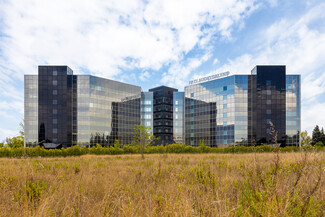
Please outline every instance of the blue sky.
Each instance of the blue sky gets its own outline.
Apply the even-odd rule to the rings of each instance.
[[[321,0],[266,0],[262,1],[254,0],[201,0],[197,1],[189,0],[110,0],[106,1],[96,0],[83,1],[77,0],[58,0],[54,1],[44,0],[28,0],[20,1],[0,0],[0,141],[9,136],[18,135],[19,123],[23,118],[23,74],[37,74],[37,65],[52,64],[68,65],[77,74],[92,74],[141,86],[145,90],[158,85],[167,85],[182,90],[189,80],[223,71],[229,71],[233,74],[249,74],[254,65],[265,64],[287,64],[287,74],[302,74],[302,129],[310,132],[315,125],[325,126],[325,47],[325,3]]]

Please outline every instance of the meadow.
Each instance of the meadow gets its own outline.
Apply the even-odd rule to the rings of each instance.
[[[222,154],[218,153],[198,154],[146,154],[143,160],[139,154],[109,155],[88,155],[66,157],[4,158],[0,158],[0,216],[325,216],[325,152],[304,151],[287,153],[252,153]]]

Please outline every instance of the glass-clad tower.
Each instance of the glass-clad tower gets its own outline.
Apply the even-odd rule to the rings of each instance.
[[[247,108],[248,79],[248,75],[235,75],[192,85],[185,87],[185,136],[187,144],[195,145],[199,145],[202,140],[207,145],[214,146],[218,145],[220,147],[238,144],[247,145],[247,136],[248,106]]]
[[[48,142],[59,143],[66,147],[72,144],[73,125],[72,121],[75,116],[73,112],[73,72],[68,66],[39,66],[38,70],[38,142]]]
[[[153,92],[153,121],[154,125],[153,130],[153,135],[158,139],[157,144],[162,144],[164,145],[173,143],[173,92],[177,92],[179,90],[165,86],[161,86],[155,88],[149,89],[149,92]]]
[[[117,138],[122,145],[131,143],[133,129],[135,124],[140,124],[140,108],[141,88],[136,86],[89,75],[73,75],[72,70],[66,66],[39,66],[39,71],[38,75],[25,75],[25,125],[26,133],[25,146],[34,146],[40,142],[44,142],[61,144],[65,147],[77,144],[81,146],[92,146],[99,144],[104,146],[108,145],[112,145]]]
[[[284,146],[286,142],[286,70],[285,66],[256,66],[252,71],[251,79],[250,100],[250,115],[251,127],[250,136],[252,144],[256,143],[256,145],[269,144],[275,144],[276,142]],[[272,133],[271,124],[273,124],[274,128],[277,132],[277,141],[274,141],[274,136]]]
[[[131,143],[132,132],[135,124],[140,124],[140,103],[141,89],[140,87],[89,75],[77,75],[77,139],[76,143],[80,145],[91,146],[98,144],[103,146],[112,145],[117,138],[122,145]]]

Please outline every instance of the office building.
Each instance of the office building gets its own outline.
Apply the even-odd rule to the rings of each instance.
[[[65,147],[77,144],[81,146],[92,146],[99,144],[104,146],[113,144],[117,138],[121,144],[128,144],[131,142],[133,129],[135,124],[140,124],[140,107],[141,89],[140,87],[89,75],[73,75],[73,71],[66,66],[39,66],[39,75],[25,75],[25,123],[26,129],[25,142],[26,146],[34,146],[39,142],[45,141],[55,143],[60,143]]]
[[[185,99],[186,103],[185,108],[185,144],[199,145],[200,141],[204,141],[207,145],[220,147],[238,145],[247,145],[278,144],[282,146],[289,145],[299,146],[300,122],[300,75],[286,75],[286,66],[257,66],[251,71],[251,75],[229,75],[229,72],[218,74],[214,80],[209,77],[201,79],[203,82],[194,82],[185,88]],[[275,143],[270,122],[272,122],[274,129],[277,133],[277,140]],[[213,102],[215,106],[209,106]]]
[[[90,75],[74,75],[72,69],[66,66],[39,66],[38,75],[25,75],[25,146],[35,146],[40,142],[47,142],[61,144],[65,147],[76,145],[91,147],[97,144],[105,146],[113,145],[116,139],[122,145],[131,144],[134,125],[141,124],[149,128],[157,140],[156,144],[183,143],[196,146],[203,143],[210,146],[223,147],[237,145],[252,145],[273,144],[296,146],[300,144],[300,119],[301,115],[300,104],[301,97],[300,90],[300,75],[286,75],[286,66],[256,66],[250,74],[232,75],[228,72],[221,73],[192,81],[185,88],[183,93],[174,88],[163,86],[150,89],[146,92],[141,91],[141,87],[98,77]],[[277,132],[277,141],[275,141],[270,122]]]
[[[158,139],[157,144],[169,144],[173,143],[173,93],[179,91],[176,89],[164,86],[153,88],[148,91],[153,93],[153,135]]]

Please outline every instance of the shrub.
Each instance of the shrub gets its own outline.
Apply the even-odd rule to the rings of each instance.
[[[133,146],[127,145],[121,148],[117,145],[109,147],[103,147],[99,145],[89,148],[84,147],[80,147],[77,145],[71,147],[59,149],[45,149],[42,147],[26,148],[22,147],[20,148],[16,148],[0,147],[0,157],[12,157],[16,158],[27,157],[58,157],[75,156],[79,156],[87,154],[102,155],[134,154],[139,154],[143,152],[147,154],[162,153],[251,153],[256,152],[260,153],[267,152],[288,152],[311,151],[324,151],[325,149],[323,143],[319,142],[314,146],[303,146],[302,148],[294,146],[289,146],[282,148],[273,147],[268,145],[256,146],[231,146],[222,148],[212,147],[201,145],[196,147],[183,144],[170,144],[165,146],[161,145],[155,146],[147,146],[142,151],[142,147],[137,145]]]
[[[320,141],[316,143],[315,146],[318,147],[324,147],[324,145],[322,141]]]
[[[47,188],[48,185],[49,184],[43,181],[37,181],[35,182],[31,181],[27,181],[25,188],[25,191],[27,196],[30,201],[35,202],[39,201],[40,200],[43,193],[46,188]]]

